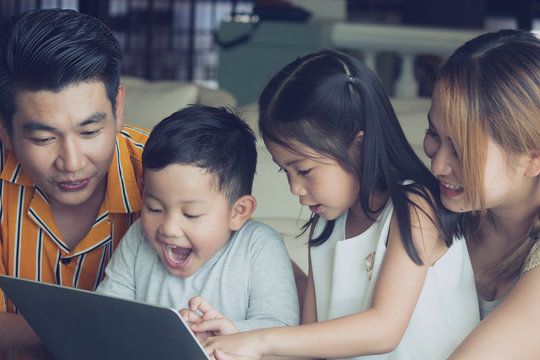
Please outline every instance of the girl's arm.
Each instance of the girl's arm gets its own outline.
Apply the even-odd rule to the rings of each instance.
[[[387,249],[375,290],[372,308],[366,311],[323,322],[307,324],[294,327],[283,327],[267,329],[221,337],[209,338],[205,345],[208,354],[217,349],[229,353],[255,357],[266,355],[309,357],[316,358],[338,358],[390,352],[398,345],[407,327],[421,292],[429,267],[447,250],[436,227],[425,213],[419,210],[411,209],[412,234],[416,246],[424,263],[420,266],[414,263],[408,255],[403,245],[395,216],[391,223]],[[304,320],[308,322],[313,319],[314,309],[314,291],[308,291],[306,298],[313,296],[313,300],[307,300]],[[429,209],[424,200],[414,199],[423,209]],[[311,278],[308,283],[308,288],[314,283]]]
[[[315,291],[313,277],[312,273],[311,256],[309,252],[308,257],[308,275],[305,292],[304,299],[301,316],[301,324],[308,324],[317,322],[316,304]]]
[[[492,360],[503,359],[540,359],[540,265],[533,269],[522,274],[521,277],[508,296],[501,304],[476,327],[449,358],[453,360],[472,359],[488,359]]]

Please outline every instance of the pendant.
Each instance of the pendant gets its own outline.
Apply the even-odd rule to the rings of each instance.
[[[374,264],[375,251],[371,253],[364,259],[364,266],[366,269],[368,275],[368,279],[371,280],[371,277]]]

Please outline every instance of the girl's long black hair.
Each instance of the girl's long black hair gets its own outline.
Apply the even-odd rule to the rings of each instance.
[[[359,179],[361,206],[367,215],[371,216],[380,210],[369,208],[370,193],[377,191],[388,193],[393,203],[403,241],[409,255],[418,264],[422,263],[412,241],[410,215],[410,206],[419,207],[410,201],[407,194],[414,193],[425,199],[434,208],[437,219],[432,219],[445,238],[447,246],[451,245],[453,236],[461,234],[456,215],[446,210],[440,202],[438,181],[417,156],[406,139],[386,93],[376,75],[357,59],[343,53],[328,49],[307,55],[288,64],[273,77],[262,92],[259,101],[259,129],[264,139],[272,141],[293,151],[297,151],[291,144],[297,142],[305,145],[320,153],[336,160],[341,166]],[[334,221],[328,221],[321,235],[314,239],[310,239],[310,245],[315,246],[325,242],[333,231]],[[364,131],[363,141],[355,141],[360,131]],[[315,221],[313,215],[305,229]]]

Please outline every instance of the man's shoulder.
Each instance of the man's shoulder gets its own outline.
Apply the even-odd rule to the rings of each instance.
[[[149,136],[150,131],[133,125],[125,124],[122,129],[118,135],[118,140],[124,142],[130,146],[132,146],[142,150]]]
[[[120,132],[117,136],[117,140],[119,147],[119,154],[122,159],[129,159],[134,166],[133,162],[142,162],[142,153],[147,140],[149,136],[149,131],[145,129],[130,125],[125,124]]]

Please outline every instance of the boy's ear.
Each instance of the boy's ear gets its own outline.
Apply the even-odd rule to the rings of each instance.
[[[230,222],[230,230],[235,231],[239,230],[242,227],[246,220],[250,218],[255,210],[257,205],[256,200],[252,195],[243,195],[233,204]]]
[[[12,149],[11,140],[7,126],[7,124],[3,116],[0,115],[0,140],[6,148],[11,149]]]
[[[525,172],[525,176],[534,177],[538,176],[540,173],[540,151],[531,151],[526,165]]]
[[[138,185],[139,189],[139,194],[141,194],[141,197],[144,189],[144,171],[143,169],[143,173],[139,179]]]

